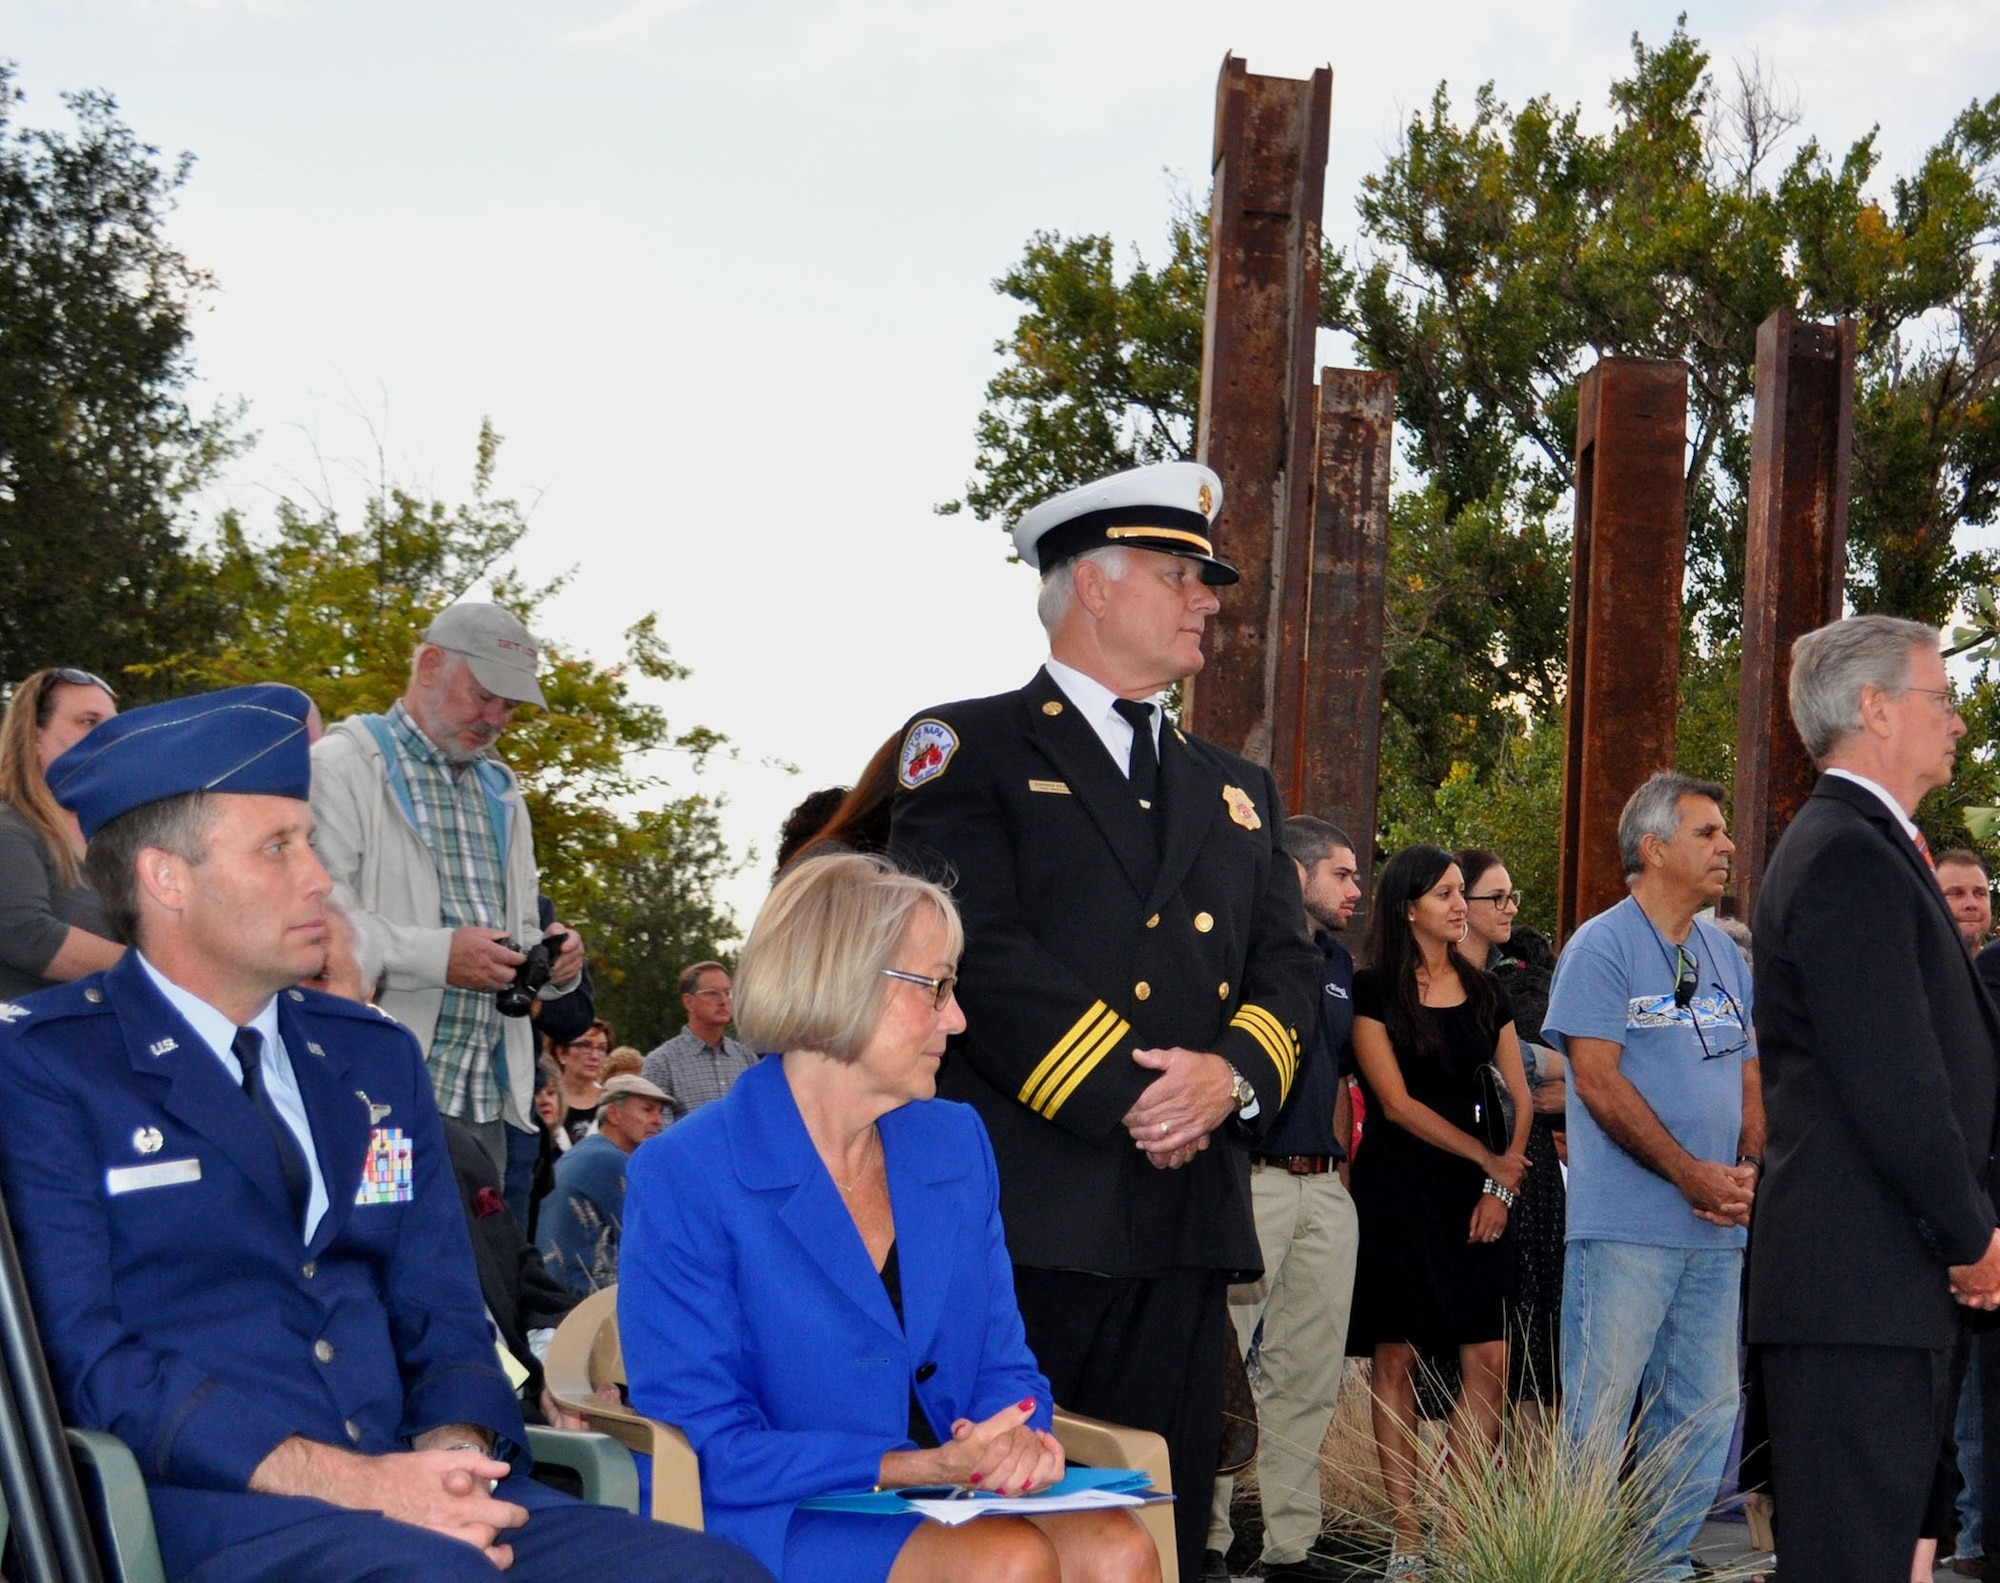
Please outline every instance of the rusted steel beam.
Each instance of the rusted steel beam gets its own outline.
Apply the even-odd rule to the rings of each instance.
[[[1347,933],[1361,939],[1372,888],[1381,725],[1383,616],[1391,476],[1395,378],[1391,373],[1326,368],[1318,388],[1315,482],[1307,596],[1306,644],[1279,657],[1281,737],[1273,761],[1298,765],[1296,777],[1278,782],[1288,809],[1323,817],[1342,826],[1354,839],[1364,896]]]
[[[1801,322],[1782,307],[1760,325],[1757,337],[1751,471],[1742,634],[1742,679],[1732,825],[1736,847],[1731,901],[1735,916],[1751,917],[1766,859],[1814,784],[1815,771],[1792,724],[1787,701],[1791,646],[1798,636],[1840,616],[1843,606],[1856,332],[1852,317],[1830,324]]]
[[[1560,938],[1625,895],[1615,829],[1624,802],[1648,773],[1673,765],[1678,694],[1681,594],[1684,571],[1684,488],[1688,371],[1683,362],[1608,356],[1581,378],[1579,389],[1575,482],[1576,494],[1557,927]]]
[[[1228,55],[1217,88],[1208,288],[1197,453],[1224,480],[1223,505],[1213,531],[1218,553],[1244,574],[1208,628],[1206,667],[1188,688],[1186,714],[1192,730],[1296,778],[1296,765],[1274,765],[1279,654],[1305,645],[1314,422],[1313,381],[1321,248],[1321,229],[1332,78],[1326,67],[1304,81],[1249,74],[1243,61]]]

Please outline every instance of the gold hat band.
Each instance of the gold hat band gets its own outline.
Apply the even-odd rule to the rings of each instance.
[[[1192,532],[1162,527],[1133,526],[1108,528],[1104,530],[1106,539],[1115,541],[1144,538],[1173,540],[1195,546],[1204,556],[1212,556],[1214,551],[1210,540]]]

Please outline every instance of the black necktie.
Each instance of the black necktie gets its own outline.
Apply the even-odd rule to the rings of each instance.
[[[1159,761],[1152,723],[1155,706],[1150,703],[1116,698],[1112,707],[1134,729],[1130,758],[1129,777],[1133,793],[1151,814],[1156,834],[1159,826]]]
[[[298,1140],[269,1097],[260,1067],[264,1039],[256,1028],[238,1028],[232,1042],[232,1050],[242,1069],[242,1087],[263,1118],[277,1153],[285,1188],[293,1209],[294,1221],[303,1235],[303,1221],[310,1194],[310,1174]]]

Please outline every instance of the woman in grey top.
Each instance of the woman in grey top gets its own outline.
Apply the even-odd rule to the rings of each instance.
[[[98,896],[83,870],[84,843],[75,815],[57,805],[45,780],[48,765],[118,709],[110,686],[90,673],[65,666],[38,671],[14,687],[0,731],[0,998],[11,998],[111,966],[123,953]]]

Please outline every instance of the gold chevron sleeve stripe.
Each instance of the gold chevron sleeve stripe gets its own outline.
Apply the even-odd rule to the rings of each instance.
[[[1271,1059],[1280,1081],[1280,1104],[1287,1097],[1297,1072],[1298,1052],[1294,1041],[1273,1015],[1260,1006],[1246,1002],[1232,1020],[1232,1025],[1241,1027],[1253,1036]]]
[[[1018,1099],[1032,1108],[1038,1108],[1047,1091],[1060,1081],[1060,1076],[1079,1045],[1087,1045],[1094,1034],[1100,1034],[1105,1026],[1122,1020],[1100,999],[1063,1035],[1033,1070],[1019,1092]]]
[[[1051,1119],[1077,1088],[1129,1032],[1130,1025],[1122,1018],[1100,1037],[1091,1042],[1089,1053],[1073,1064],[1067,1077],[1052,1097],[1040,1108],[1046,1118]]]

